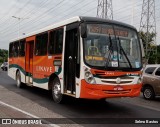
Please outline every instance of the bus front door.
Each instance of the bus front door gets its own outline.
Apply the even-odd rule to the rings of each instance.
[[[26,43],[26,83],[31,85],[32,83],[33,85],[33,55],[34,45],[34,41],[29,41],[27,42]]]
[[[78,48],[77,50],[78,40],[78,29],[76,28],[71,29],[68,27],[70,26],[66,27],[66,33],[65,44],[64,61],[64,93],[71,94],[75,94],[75,89],[76,91],[75,87],[76,81],[76,67],[77,61],[76,63],[77,59],[77,54]]]

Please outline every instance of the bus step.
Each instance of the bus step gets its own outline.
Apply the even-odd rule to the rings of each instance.
[[[27,86],[33,87],[33,83],[26,83]]]
[[[76,97],[76,95],[74,94],[68,93],[64,93],[64,95],[73,96],[71,97]]]

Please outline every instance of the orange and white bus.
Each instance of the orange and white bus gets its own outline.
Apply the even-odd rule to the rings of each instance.
[[[71,96],[76,98],[97,99],[124,97],[134,97],[139,96],[142,83],[141,77],[142,71],[142,55],[141,46],[136,29],[129,25],[115,21],[114,21],[91,17],[80,17],[78,16],[52,25],[40,30],[11,41],[9,45],[9,68],[8,75],[17,81],[17,86],[21,88],[24,84],[48,90],[52,90],[52,95],[55,102],[60,103],[65,95]]]

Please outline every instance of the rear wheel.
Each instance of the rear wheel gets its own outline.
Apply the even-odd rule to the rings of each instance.
[[[55,78],[55,79],[51,81],[52,85],[52,97],[54,101],[54,102],[58,103],[62,103],[63,101],[63,94],[61,92],[61,86],[60,82],[58,78]]]
[[[148,100],[154,99],[155,95],[154,91],[152,87],[146,86],[148,87],[144,87],[143,90],[143,97]]]
[[[21,75],[19,71],[18,71],[16,75],[16,79],[17,85],[18,88],[22,88]]]

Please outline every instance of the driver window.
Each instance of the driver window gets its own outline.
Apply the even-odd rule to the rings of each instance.
[[[160,68],[158,68],[155,74],[156,76],[160,76]]]

